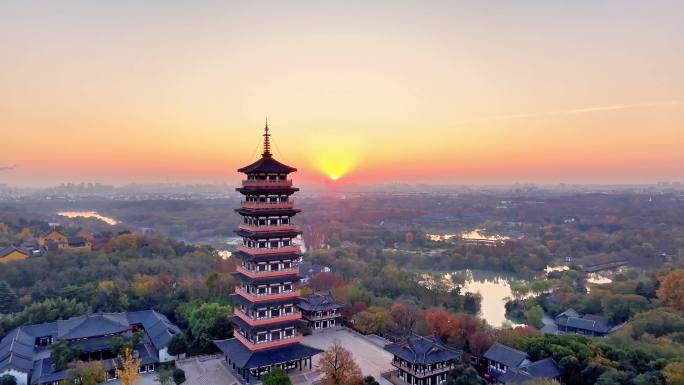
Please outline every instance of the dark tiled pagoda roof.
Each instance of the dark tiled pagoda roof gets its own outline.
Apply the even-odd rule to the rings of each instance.
[[[266,331],[270,330],[274,328],[274,324],[270,324],[259,326],[254,326],[250,325],[239,317],[237,316],[229,316],[229,320],[240,328],[244,330],[252,331],[257,332],[262,331]],[[302,325],[302,321],[298,320],[290,320],[292,321],[279,322],[277,325],[278,328],[296,327]]]
[[[239,229],[234,232],[239,236],[244,238],[259,239],[268,238],[289,237],[293,238],[302,233],[301,231],[296,229],[282,230],[271,230],[267,231],[255,232]]]
[[[290,298],[280,299],[265,301],[261,301],[257,303],[253,303],[245,298],[238,294],[233,293],[229,295],[234,303],[239,303],[250,309],[253,308],[274,306],[290,304],[294,304],[297,300],[297,298]]]
[[[299,308],[305,311],[313,312],[318,311],[326,311],[343,308],[344,304],[338,301],[329,293],[315,293],[306,297],[302,297],[298,305]]]
[[[430,364],[458,359],[462,355],[462,351],[446,346],[437,337],[425,337],[413,335],[403,342],[394,344],[390,344],[384,347],[385,350],[402,359],[409,362],[419,364]]]
[[[253,255],[245,253],[240,251],[236,251],[232,255],[243,260],[253,261],[258,262],[265,262],[278,260],[289,259],[295,259],[301,257],[300,253],[278,253],[258,255]]]
[[[254,279],[242,273],[238,272],[233,272],[230,274],[242,282],[249,284],[268,284],[286,282],[298,283],[302,277],[297,274],[288,275],[266,278],[260,278]]]
[[[484,355],[485,358],[505,365],[514,368],[520,366],[524,361],[528,359],[528,355],[526,353],[510,347],[499,343],[496,343],[490,347]]]
[[[286,165],[276,160],[270,155],[263,155],[260,159],[253,163],[247,166],[238,169],[238,172],[249,174],[252,173],[289,173],[298,171],[296,168]]]
[[[235,363],[239,368],[251,368],[264,367],[291,361],[307,358],[322,352],[322,350],[299,343],[272,349],[267,349],[260,351],[251,351],[235,339],[231,339],[214,341],[217,347]]]

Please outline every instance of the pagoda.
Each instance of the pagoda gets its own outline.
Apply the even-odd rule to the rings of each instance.
[[[307,364],[310,370],[312,357],[322,351],[302,344],[303,337],[297,330],[302,316],[297,306],[300,295],[298,288],[301,250],[293,241],[301,232],[292,219],[298,212],[291,197],[298,190],[287,176],[297,170],[274,159],[271,153],[269,128],[267,122],[265,126],[262,156],[258,161],[237,170],[247,176],[236,190],[244,196],[240,206],[236,211],[243,219],[236,232],[243,239],[233,256],[239,259],[234,275],[239,282],[232,297],[234,306],[234,313],[230,318],[234,328],[234,338],[214,342],[224,354],[228,367],[242,384],[258,379],[273,367],[280,367],[286,370],[302,370]]]

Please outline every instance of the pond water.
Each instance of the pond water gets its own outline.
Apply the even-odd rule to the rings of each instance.
[[[467,231],[459,233],[453,233],[427,234],[428,238],[432,241],[447,241],[453,238],[459,238],[464,240],[477,241],[477,240],[484,241],[504,241],[510,239],[510,237],[498,234],[485,235],[483,229],[474,229],[476,230]]]
[[[462,283],[463,291],[467,292],[478,293],[482,296],[481,308],[479,316],[488,322],[488,324],[494,327],[500,327],[504,322],[513,326],[521,326],[521,325],[507,319],[505,313],[505,304],[508,298],[512,298],[511,283],[525,281],[514,274],[482,270],[473,270],[467,269],[451,272],[435,272],[425,274],[421,283],[427,287],[444,290],[452,289],[458,286]]]
[[[63,216],[69,218],[75,218],[79,217],[88,218],[93,218],[98,219],[112,226],[118,224],[118,221],[110,217],[104,216],[99,214],[95,211],[65,211],[63,212],[59,212],[58,215]]]

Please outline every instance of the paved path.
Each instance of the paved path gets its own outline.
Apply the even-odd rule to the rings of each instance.
[[[217,359],[202,360],[196,359],[176,362],[177,366],[184,370],[186,375],[186,381],[183,385],[227,385],[236,384],[237,382],[233,376],[223,365],[221,359]]]
[[[382,385],[391,385],[391,383],[381,377],[381,373],[393,369],[391,365],[392,355],[380,347],[375,343],[370,342],[366,337],[344,329],[339,330],[329,330],[322,332],[313,334],[305,337],[303,343],[310,346],[325,350],[334,344],[335,341],[339,341],[342,346],[352,352],[355,362],[359,365],[364,376],[371,375]],[[320,355],[316,355],[313,361],[314,366],[317,366]]]

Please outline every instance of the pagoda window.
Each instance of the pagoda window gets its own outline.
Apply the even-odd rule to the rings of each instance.
[[[267,224],[267,220],[264,218],[259,218],[258,221],[258,225],[262,226]]]
[[[266,332],[261,332],[257,334],[257,339],[256,337],[257,342],[263,342],[267,341],[267,336]]]
[[[292,305],[288,305],[284,307],[284,313],[287,314],[292,314],[293,312],[293,307]]]
[[[266,310],[259,310],[257,313],[257,318],[264,318],[268,315],[267,314]]]
[[[282,268],[284,269],[288,269],[291,268],[291,262],[289,261],[284,261],[282,264]]]
[[[284,334],[286,337],[290,337],[294,335],[294,328],[288,328],[284,330]]]
[[[278,220],[275,218],[270,218],[269,221],[269,225],[278,225]]]
[[[258,243],[258,247],[261,248],[266,248],[267,246],[267,242],[265,241],[259,241]]]
[[[271,317],[276,317],[280,316],[280,310],[278,309],[272,309],[271,312]]]
[[[263,286],[259,286],[257,289],[257,293],[260,294],[267,294],[267,287]]]
[[[282,245],[285,246],[290,246],[290,241],[289,239],[285,239],[282,241]]]
[[[292,289],[292,285],[291,283],[287,283],[283,285],[283,291],[291,291]]]
[[[283,224],[289,224],[289,217],[282,217],[281,222]]]
[[[258,266],[258,271],[267,271],[267,265],[264,263],[260,263]]]
[[[270,271],[278,271],[279,269],[279,264],[277,263],[273,263],[271,264],[270,265]]]

